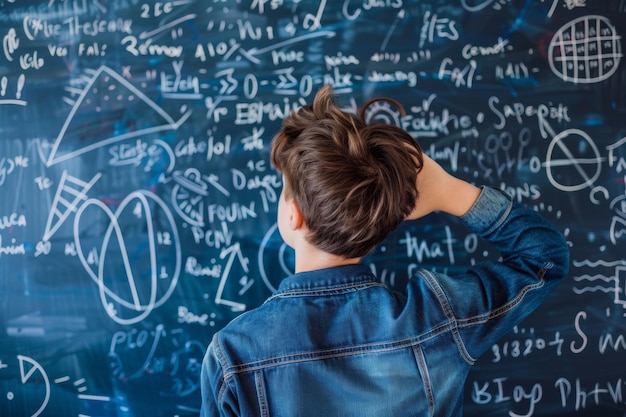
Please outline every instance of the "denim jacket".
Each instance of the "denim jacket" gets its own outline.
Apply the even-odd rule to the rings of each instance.
[[[502,261],[478,263],[455,277],[420,269],[409,281],[404,292],[394,292],[378,281],[367,266],[359,264],[295,274],[284,279],[276,292],[262,306],[241,315],[216,334],[207,350],[202,369],[202,416],[281,416],[285,417],[332,416],[350,417],[457,416],[462,415],[463,385],[471,366],[477,358],[537,307],[568,271],[569,251],[562,235],[534,211],[512,202],[503,192],[484,187],[477,202],[461,220],[468,228],[497,247],[502,255]]]

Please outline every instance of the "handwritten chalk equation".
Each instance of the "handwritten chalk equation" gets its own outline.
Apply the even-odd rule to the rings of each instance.
[[[166,397],[181,398],[199,390],[200,386],[200,369],[206,346],[201,342],[190,337],[180,328],[168,329],[164,324],[158,324],[152,328],[132,328],[128,330],[114,332],[109,345],[108,358],[113,376],[121,381],[138,381],[145,377],[161,376],[168,381],[159,394]]]
[[[556,9],[562,1],[563,1],[563,5],[567,10],[571,10],[578,7],[586,7],[586,0],[552,0],[552,3],[549,10],[547,14],[548,17],[552,17]],[[543,2],[547,0],[541,0]]]
[[[572,413],[589,409],[607,403],[620,408],[626,405],[622,391],[626,385],[626,381],[622,378],[595,380],[590,380],[582,378],[572,378],[560,377],[548,382],[515,383],[508,377],[503,376],[487,380],[476,380],[472,382],[471,400],[476,404],[506,404],[508,408],[508,416],[513,417],[532,417],[540,404],[556,396],[560,400],[555,407]]]
[[[14,157],[10,157],[2,156],[0,159],[0,186],[4,185],[9,177],[15,174],[20,174],[21,170],[28,168],[29,164],[29,158],[22,155],[15,155]]]

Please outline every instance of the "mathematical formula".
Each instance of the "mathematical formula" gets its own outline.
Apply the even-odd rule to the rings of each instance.
[[[402,0],[283,1],[279,0],[229,1],[50,0],[44,1],[0,0],[0,126],[0,259],[4,336],[0,336],[0,414],[19,416],[148,414],[162,416],[195,416],[199,410],[199,366],[212,334],[238,315],[261,304],[293,270],[293,253],[281,239],[276,227],[276,208],[283,182],[268,160],[272,138],[290,112],[308,104],[320,86],[331,84],[341,105],[352,113],[369,97],[390,96],[403,105],[405,112],[387,102],[376,102],[364,112],[368,121],[395,124],[410,133],[428,155],[452,173],[474,183],[499,188],[554,222],[568,240],[572,254],[570,278],[555,292],[558,303],[517,328],[483,355],[486,365],[507,367],[469,375],[467,407],[476,416],[503,409],[511,416],[546,416],[557,410],[574,414],[606,406],[623,411],[626,370],[616,358],[626,352],[626,257],[626,137],[623,47],[626,7],[583,0],[543,0],[522,5],[509,0],[408,1]],[[496,260],[501,256],[454,220],[437,214],[403,226],[364,260],[394,290],[421,267],[452,273],[484,260]],[[596,368],[579,374],[541,366],[546,361],[594,361]],[[537,375],[523,378],[520,370],[537,367]]]

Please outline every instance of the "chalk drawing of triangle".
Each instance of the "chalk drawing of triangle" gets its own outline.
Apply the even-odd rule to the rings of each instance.
[[[161,131],[176,130],[190,115],[192,111],[187,111],[176,121],[158,105],[116,72],[105,66],[101,66],[93,75],[74,104],[55,141],[46,164],[50,166],[96,149],[124,140]]]

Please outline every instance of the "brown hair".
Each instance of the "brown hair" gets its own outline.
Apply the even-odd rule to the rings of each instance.
[[[324,86],[317,92],[312,105],[303,107],[291,113],[284,121],[282,128],[273,140],[271,152],[271,163],[284,175],[284,193],[287,198],[294,198],[310,231],[307,240],[323,251],[348,258],[362,257],[368,253],[405,219],[415,206],[417,197],[416,178],[423,165],[422,151],[416,141],[404,130],[396,126],[381,123],[367,124],[364,118],[366,110],[372,102],[381,100],[389,102],[404,113],[402,106],[394,100],[386,98],[370,100],[360,110],[358,116],[341,110],[334,102],[332,87]]]

